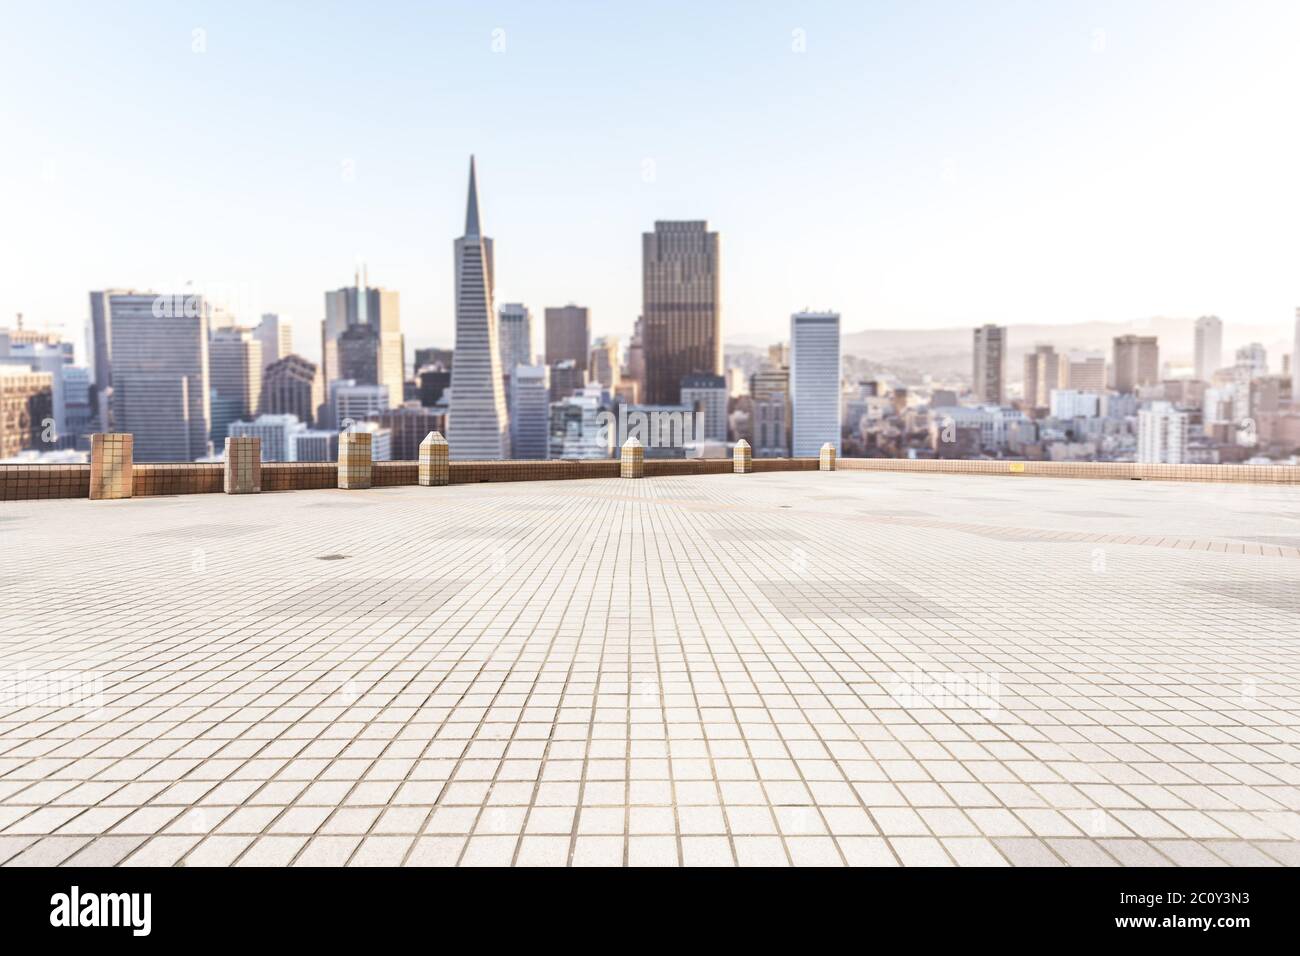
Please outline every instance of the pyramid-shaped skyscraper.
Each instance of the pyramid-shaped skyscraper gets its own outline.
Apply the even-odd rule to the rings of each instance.
[[[510,457],[508,417],[498,350],[498,334],[493,291],[493,240],[482,235],[478,204],[475,163],[471,156],[465,235],[454,242],[456,333],[452,369],[447,438],[452,459],[504,459]]]

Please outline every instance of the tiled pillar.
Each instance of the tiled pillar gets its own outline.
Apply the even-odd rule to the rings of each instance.
[[[828,442],[821,447],[820,454],[820,471],[836,471],[836,453],[834,445]]]
[[[341,489],[366,489],[371,487],[372,457],[372,436],[370,432],[347,431],[339,434],[337,487]]]
[[[421,443],[419,447],[419,484],[423,486],[440,486],[449,484],[449,446],[445,438],[438,431],[431,431]]]
[[[621,465],[620,474],[622,478],[644,478],[644,448],[636,437],[632,435],[621,448]]]
[[[737,474],[747,474],[753,471],[751,446],[743,437],[735,445],[733,449],[733,471]]]
[[[240,494],[261,493],[261,438],[252,436],[226,437],[224,447],[224,491],[228,494]]]
[[[91,435],[91,469],[89,498],[95,499],[131,498],[133,486],[133,435],[128,433],[97,433]]]

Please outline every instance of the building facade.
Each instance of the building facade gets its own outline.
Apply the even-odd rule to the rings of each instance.
[[[1007,327],[987,324],[973,331],[973,367],[972,371],[973,391],[977,402],[1001,405],[1005,403],[1007,370]]]
[[[649,404],[679,404],[682,379],[693,374],[723,375],[723,359],[720,294],[720,253],[718,233],[709,231],[706,221],[657,221],[653,232],[643,233],[642,262],[643,300],[641,342],[645,367],[642,401]]]
[[[1129,334],[1113,338],[1113,368],[1115,389],[1122,393],[1133,393],[1141,386],[1157,384],[1160,380],[1159,355],[1157,337]]]
[[[266,414],[279,415],[292,414],[309,427],[313,426],[324,400],[323,382],[317,365],[298,355],[291,353],[266,366],[263,374],[260,411]]]
[[[133,451],[136,462],[192,462],[208,455],[211,418],[209,368],[209,305],[200,295],[112,297],[111,304],[111,397],[113,428],[134,435]]]
[[[790,389],[792,408],[792,452],[795,457],[817,457],[824,443],[831,442],[838,456],[841,451],[841,422],[842,408],[840,382],[841,359],[840,336],[840,314],[832,312],[803,312],[792,315],[790,341]]]
[[[1152,464],[1183,464],[1187,462],[1189,415],[1177,409],[1172,403],[1160,401],[1138,411],[1138,429],[1137,462]]]
[[[561,307],[549,307],[545,309],[545,360],[547,365],[553,366],[564,361],[572,361],[577,368],[586,373],[591,342],[591,325],[589,311],[586,307],[571,304]]]
[[[728,389],[725,377],[712,375],[691,375],[684,378],[681,385],[681,403],[704,416],[703,438],[707,441],[726,442],[727,436]]]
[[[550,403],[549,369],[543,365],[520,365],[513,368],[510,414],[512,458],[530,460],[546,459],[549,455]]]
[[[326,389],[334,379],[351,378],[362,384],[384,385],[395,401],[400,401],[403,393],[404,371],[403,338],[400,325],[400,297],[396,291],[369,286],[364,270],[359,270],[353,287],[325,293],[325,318],[322,323],[322,373]]]
[[[1210,381],[1215,371],[1222,366],[1222,322],[1218,317],[1213,315],[1199,317],[1195,322],[1194,339],[1194,374],[1196,379],[1205,382]]]

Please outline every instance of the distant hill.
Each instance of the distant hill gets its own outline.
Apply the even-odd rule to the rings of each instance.
[[[1184,365],[1192,362],[1194,342],[1194,318],[1155,317],[1124,322],[1094,322],[1063,324],[1013,324],[1008,327],[1009,352],[1008,377],[1015,382],[1021,379],[1024,354],[1040,343],[1054,345],[1059,352],[1073,349],[1106,351],[1109,360],[1113,337],[1126,334],[1156,335],[1160,342],[1162,360]],[[845,354],[881,363],[924,369],[937,376],[970,374],[973,326],[922,330],[884,329],[846,333],[841,343]],[[1270,370],[1280,371],[1282,354],[1290,352],[1289,330],[1283,325],[1247,325],[1224,321],[1224,362],[1228,365],[1237,346],[1258,340],[1268,349]],[[749,341],[728,343],[728,350],[747,351]]]

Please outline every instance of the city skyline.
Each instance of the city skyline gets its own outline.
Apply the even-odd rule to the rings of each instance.
[[[975,15],[941,4],[942,18],[900,8],[814,10],[780,4],[739,22],[722,11],[702,12],[698,30],[671,29],[673,12],[606,13],[584,7],[579,27],[559,31],[538,13],[513,4],[489,13],[384,11],[356,25],[361,37],[383,34],[401,52],[415,40],[391,35],[395,19],[406,17],[411,36],[445,54],[445,67],[412,60],[391,78],[359,66],[346,90],[324,73],[343,38],[286,14],[244,12],[254,31],[221,16],[141,12],[116,23],[92,7],[57,39],[69,52],[57,65],[33,59],[55,29],[47,13],[30,10],[19,24],[30,42],[0,67],[0,80],[44,79],[7,117],[26,148],[0,159],[0,186],[19,229],[4,230],[0,254],[16,267],[0,286],[0,312],[81,340],[85,290],[127,280],[135,288],[179,289],[192,280],[217,306],[224,287],[249,325],[264,311],[291,317],[296,341],[312,343],[323,290],[365,260],[377,285],[401,291],[408,347],[452,342],[451,275],[435,239],[454,230],[457,170],[470,150],[489,161],[495,194],[484,209],[510,248],[497,298],[541,309],[573,301],[590,306],[594,333],[627,336],[638,313],[637,236],[658,219],[706,219],[728,238],[722,293],[724,340],[750,344],[779,339],[789,315],[813,301],[834,303],[849,333],[869,328],[921,328],[1217,314],[1228,324],[1269,324],[1288,338],[1298,239],[1283,227],[1300,209],[1300,190],[1285,166],[1298,134],[1270,117],[1295,87],[1296,58],[1269,54],[1300,15],[1283,4],[1269,8],[1277,30],[1245,30],[1222,5],[1094,5],[1066,16],[1016,5]],[[189,97],[186,163],[176,153],[145,156],[125,138],[92,139],[112,114],[79,127],[81,78],[128,27],[139,32],[177,88],[148,84],[144,67],[123,63],[104,83],[126,117],[166,115],[180,97]],[[288,71],[256,58],[291,34],[300,52],[299,68],[358,134],[310,157],[302,151],[332,130],[315,103],[293,118],[257,102],[255,82],[295,103]],[[631,49],[672,56],[713,45],[715,57],[639,92],[642,77],[620,60]],[[448,85],[455,69],[480,82],[481,110],[506,122],[476,125]],[[831,115],[816,102],[822,84],[842,95],[862,93],[860,112]],[[751,98],[726,124],[686,94],[706,82],[723,110]],[[157,226],[170,218],[204,224],[182,244],[163,241]],[[435,109],[403,113],[417,91],[436,89]],[[604,140],[583,125],[595,109],[616,125]],[[1037,93],[1006,89],[1023,71],[1043,82]],[[522,133],[565,162],[513,148]],[[726,42],[708,36],[709,20],[727,21]],[[936,52],[952,49],[955,60],[932,75]],[[811,161],[801,146],[828,143]],[[368,143],[393,142],[398,159]],[[587,88],[596,70],[606,81],[602,89]]]

